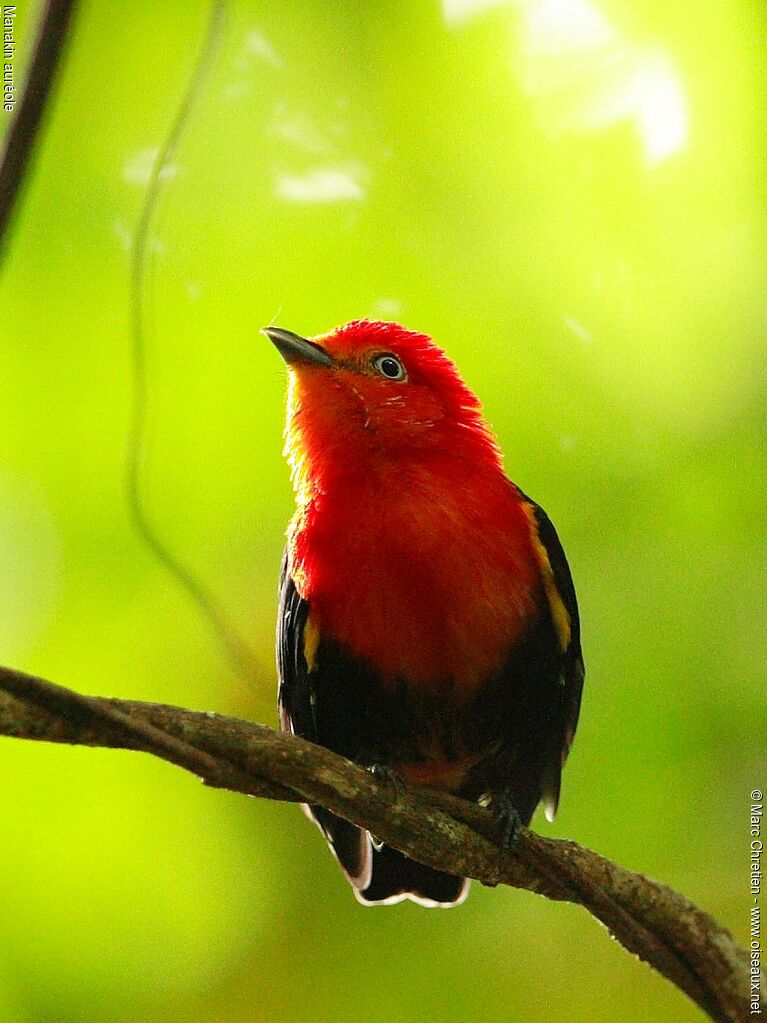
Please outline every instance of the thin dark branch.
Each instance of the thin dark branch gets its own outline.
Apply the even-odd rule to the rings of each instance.
[[[41,22],[23,93],[8,133],[0,167],[0,264],[7,244],[7,235],[15,207],[44,117],[48,101],[61,65],[77,0],[48,0]]]
[[[146,456],[149,409],[149,387],[147,357],[146,296],[150,264],[150,232],[161,199],[163,172],[173,161],[223,35],[229,0],[210,0],[208,19],[181,98],[166,135],[154,157],[143,201],[131,244],[130,260],[132,397],[126,449],[126,499],[133,527],[151,553],[204,615],[233,666],[246,679],[255,678],[258,672],[256,659],[246,643],[228,621],[221,603],[203,579],[173,551],[151,519],[142,485],[142,472]]]
[[[148,752],[197,774],[209,785],[269,798],[317,803],[371,831],[380,839],[425,864],[490,884],[503,883],[587,908],[630,951],[646,961],[689,996],[715,1021],[742,1021],[749,1017],[748,955],[722,926],[674,890],[626,869],[573,842],[542,838],[525,828],[503,868],[499,856],[501,836],[495,818],[482,807],[442,793],[410,787],[403,791],[379,780],[365,770],[312,743],[246,721],[164,705],[88,697],[13,670],[0,668],[0,735],[85,745],[136,749]]]

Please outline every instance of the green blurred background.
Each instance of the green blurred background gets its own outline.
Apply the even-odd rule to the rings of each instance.
[[[0,418],[0,661],[92,693],[178,703],[275,723],[273,647],[276,577],[292,496],[280,451],[285,370],[257,329],[269,321],[310,334],[357,316],[393,318],[430,333],[454,355],[501,437],[510,475],[547,508],[561,533],[579,587],[588,673],[583,712],[556,825],[536,820],[543,834],[571,837],[680,889],[746,939],[749,792],[764,779],[765,416],[767,299],[766,14],[761,0],[660,3],[655,0],[460,0],[377,3],[230,0],[219,45],[166,178],[152,230],[146,306],[150,410],[143,494],[157,532],[224,605],[228,622],[255,652],[256,680],[238,679],[206,620],[132,530],[125,498],[124,464],[131,398],[129,251],[153,156],[168,130],[206,27],[209,9],[202,3],[128,4],[85,2],[0,283],[3,337]],[[517,891],[475,887],[467,905],[451,912],[359,908],[317,833],[295,808],[206,790],[190,776],[146,756],[2,741],[0,745],[0,1023],[127,1021],[385,1021],[694,1020],[701,1016],[675,989],[624,953],[586,913]],[[17,7],[20,74],[40,6]]]

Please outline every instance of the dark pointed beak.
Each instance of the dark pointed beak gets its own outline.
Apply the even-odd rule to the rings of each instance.
[[[328,367],[332,365],[332,359],[321,346],[286,329],[273,326],[266,326],[260,331],[274,344],[288,365],[299,363],[308,363]]]

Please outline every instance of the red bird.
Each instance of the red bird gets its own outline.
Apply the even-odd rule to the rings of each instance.
[[[575,591],[563,550],[549,517],[505,476],[498,443],[481,413],[481,405],[446,354],[428,337],[391,322],[353,321],[311,341],[276,326],[263,329],[290,367],[285,438],[297,507],[289,527],[282,570],[278,630],[279,701],[281,726],[361,764],[390,771],[406,782],[444,790],[490,805],[509,822],[528,823],[541,800],[551,820],[558,805],[561,771],[576,730],[584,674]],[[425,867],[320,807],[308,807],[362,903],[381,904],[410,899],[427,906],[458,904],[467,896],[469,881]]]

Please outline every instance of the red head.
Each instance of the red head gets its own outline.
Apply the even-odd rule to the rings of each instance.
[[[455,364],[427,335],[409,330],[393,322],[357,320],[309,341],[281,328],[269,327],[263,331],[280,351],[291,369],[286,432],[286,451],[294,473],[294,484],[300,498],[325,488],[330,478],[365,473],[396,462],[400,467],[407,462],[426,463],[447,458],[454,461],[468,460],[477,468],[484,465],[500,468],[500,451],[483,417],[478,399],[461,378]]]

